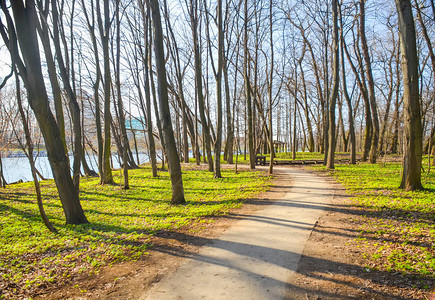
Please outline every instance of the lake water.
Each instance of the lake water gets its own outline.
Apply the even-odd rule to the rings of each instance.
[[[12,157],[10,158],[2,158],[3,170],[4,176],[7,183],[15,182],[20,180],[27,181],[32,181],[31,169],[27,157]],[[37,157],[35,163],[36,167],[43,176],[48,179],[52,179],[53,177],[50,165],[49,164],[48,158],[44,156],[45,157]],[[87,156],[87,161],[89,165],[94,171],[98,172],[97,161],[97,156]],[[117,155],[112,155],[113,168],[115,169],[120,168],[120,164]],[[148,161],[148,156],[144,153],[139,153],[139,159],[141,164]],[[137,154],[133,153],[134,158],[136,159],[136,155]],[[70,157],[71,163],[73,158]]]

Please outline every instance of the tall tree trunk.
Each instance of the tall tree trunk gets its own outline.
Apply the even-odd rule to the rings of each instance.
[[[224,59],[224,49],[223,45],[224,41],[223,29],[222,6],[222,0],[218,0],[217,4],[218,36],[218,68],[216,76],[217,102],[217,121],[216,136],[214,152],[214,178],[222,178],[220,167],[220,163],[222,143],[222,126],[223,120],[222,116],[223,112],[222,103],[222,75]]]
[[[149,1],[152,13],[154,37],[154,47],[155,53],[158,90],[160,114],[164,136],[172,186],[172,195],[171,204],[180,204],[185,203],[183,183],[180,163],[178,157],[174,135],[171,122],[171,118],[169,106],[167,86],[164,50],[163,43],[163,36],[160,13],[158,0],[151,0]]]
[[[115,59],[116,63],[115,82],[117,97],[117,102],[119,113],[119,122],[122,146],[123,173],[123,179],[124,179],[122,187],[125,190],[130,188],[129,183],[129,178],[128,174],[129,164],[128,152],[129,144],[126,128],[125,113],[123,102],[121,94],[121,86],[120,75],[121,71],[120,67],[121,49],[121,32],[120,34],[121,26],[121,22],[119,14],[119,6],[120,0],[116,0],[115,5],[115,14],[116,36],[116,55]]]
[[[81,123],[80,120],[80,111],[75,92],[71,83],[67,69],[67,65],[64,61],[61,49],[60,38],[59,32],[63,30],[59,26],[59,21],[56,1],[52,1],[52,15],[54,31],[54,44],[56,52],[56,56],[63,84],[68,97],[68,104],[72,118],[74,137],[74,143],[73,152],[74,156],[73,167],[73,181],[78,192],[79,189],[81,159],[83,155]]]
[[[202,78],[202,64],[199,41],[198,40],[198,26],[199,22],[198,13],[198,0],[193,0],[190,9],[191,26],[193,38],[194,55],[195,69],[195,82],[198,100],[198,107],[200,115],[202,129],[204,137],[203,144],[204,142],[207,154],[207,160],[210,173],[214,171],[213,161],[211,151],[211,142],[210,131],[205,113],[205,108],[203,91]]]
[[[161,170],[165,169],[166,147],[163,130],[162,126],[162,122],[160,117],[159,112],[157,100],[157,96],[152,66],[153,66],[152,61],[152,53],[153,35],[152,26],[149,26],[149,33],[148,38],[149,36],[148,50],[147,48],[148,54],[149,80],[152,94],[155,117],[162,149],[162,161]]]
[[[274,148],[273,137],[272,113],[273,105],[273,96],[272,92],[273,88],[273,81],[274,61],[274,57],[273,34],[273,14],[272,5],[274,1],[270,0],[269,7],[269,27],[270,49],[271,53],[270,60],[270,65],[269,84],[268,88],[269,104],[269,119],[268,117],[269,125],[269,139],[270,157],[269,170],[269,174],[273,174],[273,168],[275,152]]]
[[[390,149],[390,153],[392,154],[396,154],[398,153],[399,141],[399,137],[400,117],[400,105],[398,89],[399,89],[399,85],[397,85],[396,94],[395,105],[394,118],[393,123],[394,121],[394,126],[392,139]]]
[[[369,98],[373,128],[370,152],[369,159],[370,163],[376,163],[377,153],[379,141],[379,121],[375,93],[374,81],[372,72],[371,61],[369,53],[365,31],[365,0],[360,0],[360,28],[361,42],[364,60],[365,61],[367,77],[368,82]]]
[[[232,118],[231,108],[229,80],[228,69],[228,61],[225,55],[224,60],[224,80],[225,86],[226,108],[226,116],[227,126],[226,143],[226,147],[225,147],[227,155],[227,160],[228,164],[233,164],[234,132],[233,124],[234,120]]]
[[[293,133],[292,152],[292,160],[295,160],[296,158],[296,153],[298,149],[297,144],[297,98],[296,100],[297,94],[297,89],[295,88],[294,100],[293,117]],[[297,86],[297,76],[296,74],[296,79],[295,86]]]
[[[65,215],[67,224],[79,224],[88,222],[85,216],[79,200],[79,194],[75,187],[70,174],[69,166],[61,136],[58,126],[52,113],[49,106],[48,95],[46,90],[42,72],[37,33],[36,34],[37,21],[35,3],[27,0],[25,5],[22,0],[18,0],[10,3],[14,16],[13,21],[5,2],[1,0],[0,5],[7,21],[7,27],[0,21],[0,33],[11,54],[14,63],[18,68],[29,95],[29,104],[34,112],[44,138],[45,144],[47,151],[48,157]],[[17,41],[19,42],[23,61],[20,59]],[[4,30],[8,28],[9,34]]]
[[[327,169],[334,169],[335,152],[336,142],[336,126],[335,113],[336,103],[338,95],[339,81],[339,44],[338,21],[338,0],[333,0],[332,3],[333,25],[333,78],[334,82],[333,84],[332,95],[330,103],[329,116],[329,140],[328,145],[329,145],[327,161]]]
[[[113,178],[110,162],[111,156],[111,128],[110,128],[112,120],[110,107],[111,89],[110,57],[109,54],[109,33],[111,25],[109,10],[109,0],[104,0],[104,24],[103,21],[99,2],[97,2],[97,16],[99,25],[99,29],[102,42],[103,53],[104,71],[104,126],[103,133],[104,131],[103,145],[102,168],[102,173],[100,176],[100,184],[113,184]]]
[[[250,167],[251,169],[255,169],[255,159],[256,159],[254,151],[253,135],[252,112],[251,89],[250,78],[250,65],[248,57],[249,56],[248,47],[248,0],[245,0],[244,9],[244,73],[245,89],[246,101],[247,121],[246,119],[248,130],[247,135],[249,147]],[[246,133],[245,135],[245,147],[246,145]],[[246,152],[245,150],[245,156]],[[245,159],[246,160],[246,155]]]
[[[372,136],[372,120],[369,99],[366,83],[363,74],[364,74],[364,70],[363,66],[357,46],[357,43],[355,43],[355,51],[359,59],[360,70],[359,72],[353,62],[349,52],[347,48],[344,38],[342,41],[345,54],[355,76],[364,102],[365,116],[365,129],[363,145],[363,150],[362,161],[367,161],[370,152]]]
[[[411,4],[409,0],[395,0],[398,14],[401,54],[401,62],[403,78],[404,120],[404,145],[403,174],[400,188],[407,190],[417,190],[422,189],[421,176],[422,150],[422,132],[418,77],[418,64],[415,29]]]
[[[55,110],[56,121],[58,125],[63,143],[64,143],[65,151],[67,154],[68,152],[65,135],[65,124],[63,108],[61,92],[60,85],[57,76],[57,72],[55,62],[53,58],[52,49],[51,49],[49,32],[48,25],[46,21],[48,14],[49,10],[43,10],[41,6],[39,11],[44,11],[43,15],[45,19],[38,23],[37,29],[42,42],[43,47],[47,65],[47,69],[51,86],[52,93]]]
[[[347,89],[346,72],[345,68],[344,55],[344,47],[343,24],[341,9],[339,11],[340,24],[341,58],[342,80],[343,91],[344,95],[348,108],[349,135],[350,143],[351,146],[350,151],[350,164],[356,164],[356,140],[354,122],[353,109],[352,102]]]
[[[302,81],[304,94],[303,95],[305,108],[304,106],[304,111],[307,124],[308,136],[308,148],[309,152],[314,152],[315,145],[312,126],[308,102],[307,85],[306,87],[305,74],[302,64],[302,60],[301,60],[299,65],[301,72],[301,79]]]
[[[145,11],[145,5],[142,0],[138,0],[141,12],[142,20],[144,31],[144,36],[145,48],[142,55],[143,63],[143,73],[145,97],[145,106],[142,99],[141,104],[142,110],[146,119],[147,136],[150,160],[151,161],[152,177],[158,177],[157,166],[156,151],[155,142],[153,134],[153,130],[151,112],[151,104],[150,81],[150,72],[148,63],[149,59],[150,51],[149,38],[149,29],[150,25],[149,10]],[[159,134],[161,130],[159,127]]]
[[[103,172],[103,140],[101,124],[101,114],[99,90],[101,79],[101,72],[99,54],[95,32],[95,26],[96,28],[94,11],[93,2],[91,2],[91,12],[92,14],[90,19],[86,8],[87,4],[82,0],[82,7],[85,17],[87,24],[88,30],[90,34],[92,45],[92,51],[94,55],[96,72],[95,79],[93,85],[93,89],[95,108],[95,120],[97,140],[98,150],[98,166],[100,181],[102,180]]]
[[[84,101],[82,85],[82,80],[81,63],[79,63],[79,89],[80,93],[79,95],[81,107],[81,119],[82,137],[81,144],[82,148],[81,163],[85,176],[94,177],[98,177],[98,175],[95,171],[91,169],[86,159],[85,140],[85,116]]]

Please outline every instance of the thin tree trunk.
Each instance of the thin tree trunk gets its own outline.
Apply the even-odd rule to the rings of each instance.
[[[333,0],[332,3],[333,25],[333,78],[334,82],[333,84],[332,95],[330,103],[329,116],[329,140],[328,145],[329,145],[327,161],[327,169],[334,169],[335,167],[334,162],[335,158],[336,136],[336,126],[335,113],[336,103],[338,95],[339,81],[339,44],[338,21],[338,0]]]
[[[48,230],[54,233],[59,233],[56,229],[51,223],[46,215],[42,200],[42,195],[40,185],[37,177],[35,163],[33,156],[33,143],[31,139],[31,136],[27,121],[22,105],[20,81],[17,73],[15,69],[16,89],[16,98],[25,136],[28,152],[27,156],[31,167],[31,171],[34,184],[39,212],[44,223]],[[0,168],[1,166],[1,157],[0,159]]]
[[[210,173],[214,171],[213,161],[211,151],[211,142],[210,131],[205,113],[205,108],[203,91],[202,78],[202,64],[200,51],[200,47],[198,39],[198,26],[199,20],[198,15],[198,0],[193,0],[191,4],[190,10],[191,25],[193,40],[194,53],[195,73],[195,83],[197,92],[198,102],[198,107],[200,115],[201,122],[204,139],[203,142],[205,146],[207,154],[207,161]]]
[[[378,146],[379,142],[379,121],[375,93],[374,81],[372,73],[371,61],[369,53],[365,31],[365,0],[360,0],[360,30],[361,42],[366,69],[368,84],[369,96],[369,100],[372,120],[373,128],[369,159],[370,163],[376,163]]]
[[[269,137],[270,159],[269,170],[269,174],[273,174],[273,168],[275,152],[273,140],[273,130],[272,119],[273,97],[272,92],[273,86],[273,82],[274,60],[274,56],[273,33],[273,17],[272,19],[273,14],[272,7],[273,2],[274,1],[270,0],[269,9],[269,27],[270,49],[271,53],[270,58],[270,65],[269,84],[268,88],[269,104],[269,133],[270,131]]]
[[[234,134],[233,122],[231,111],[230,90],[229,83],[228,66],[228,62],[226,57],[224,57],[225,62],[224,63],[224,80],[225,86],[226,108],[226,118],[227,124],[226,145],[225,149],[227,149],[227,155],[226,160],[229,164],[233,164]]]
[[[165,60],[163,42],[163,36],[160,13],[158,0],[150,0],[149,3],[151,8],[152,14],[154,37],[154,48],[155,52],[158,89],[160,114],[162,122],[165,142],[172,186],[172,195],[171,204],[180,204],[185,203],[184,192],[181,168],[176,147],[171,121],[171,116],[169,106],[166,76]]]
[[[160,141],[162,148],[162,155],[161,170],[165,170],[165,163],[166,149],[166,145],[162,125],[161,119],[159,115],[159,111],[157,101],[157,96],[152,67],[152,48],[153,40],[152,29],[149,25],[149,33],[148,38],[149,36],[148,50],[147,48],[148,54],[149,81],[153,98],[153,103],[156,121],[157,128],[159,133]]]
[[[252,110],[251,91],[250,78],[249,80],[250,74],[250,65],[248,57],[249,56],[248,47],[248,2],[249,1],[245,0],[244,9],[244,57],[244,73],[245,89],[246,101],[247,119],[245,123],[247,122],[248,132],[248,136],[250,164],[250,169],[255,169],[255,158],[253,138]],[[246,133],[245,135],[245,147],[246,145]],[[246,150],[245,152],[245,161],[246,159]]]
[[[152,174],[153,178],[158,176],[157,167],[156,150],[154,138],[153,134],[153,130],[151,112],[151,105],[150,82],[150,71],[148,63],[149,59],[150,51],[149,52],[150,47],[148,38],[149,34],[149,29],[150,23],[149,14],[145,12],[145,6],[142,0],[138,0],[141,11],[143,25],[144,31],[144,36],[145,48],[142,55],[143,61],[143,70],[145,97],[145,106],[142,99],[141,103],[143,113],[146,117],[147,139],[148,141],[149,155],[151,163]],[[161,132],[161,128],[159,128],[159,133]]]
[[[73,167],[73,182],[78,192],[79,188],[80,174],[81,159],[83,155],[82,138],[82,134],[80,118],[80,109],[78,104],[76,95],[70,80],[67,69],[67,65],[64,61],[62,54],[60,40],[59,31],[62,31],[59,26],[58,11],[56,2],[52,1],[52,13],[54,32],[54,43],[58,65],[63,83],[65,89],[68,97],[68,103],[72,119],[74,136],[74,143],[73,152],[74,156]]]
[[[124,179],[122,187],[125,190],[130,188],[129,183],[129,178],[128,174],[129,164],[128,153],[129,143],[126,130],[125,123],[125,114],[123,102],[121,94],[120,68],[121,46],[120,42],[121,38],[120,28],[121,26],[121,22],[119,14],[119,6],[120,0],[116,0],[115,9],[116,40],[116,57],[115,59],[116,63],[115,82],[117,97],[117,102],[119,113],[119,122],[122,146],[123,173],[123,179]]]
[[[339,10],[340,24],[341,58],[342,80],[343,91],[345,99],[347,104],[348,110],[349,133],[350,145],[351,145],[350,152],[350,164],[356,164],[356,137],[355,133],[354,120],[352,102],[347,89],[346,72],[345,68],[344,55],[344,45],[343,26],[341,9]]]
[[[110,107],[111,87],[110,59],[109,54],[109,37],[110,25],[109,4],[109,0],[104,0],[104,25],[103,22],[99,2],[97,2],[97,16],[102,43],[104,68],[104,126],[103,133],[104,131],[103,145],[102,168],[102,173],[100,176],[100,184],[113,184],[113,180],[112,171],[110,163],[111,155],[111,128],[110,128],[112,120]]]
[[[65,131],[65,124],[63,108],[62,100],[61,91],[58,79],[57,74],[55,63],[53,57],[50,41],[48,26],[46,22],[49,10],[43,10],[41,6],[40,11],[43,11],[44,20],[38,23],[37,29],[42,42],[43,47],[47,65],[47,69],[51,85],[52,92],[54,105],[55,109],[56,121],[58,125],[63,143],[65,148],[65,152],[68,153],[68,149],[66,144]]]
[[[87,5],[85,4],[84,0],[82,0],[82,8],[84,13],[91,39],[92,43],[92,48],[94,55],[96,70],[96,74],[95,81],[93,85],[93,89],[95,108],[95,120],[96,130],[98,149],[98,166],[100,181],[102,180],[103,173],[102,169],[103,163],[103,141],[101,123],[101,118],[99,93],[99,89],[101,78],[101,74],[99,54],[95,32],[95,19],[93,3],[92,1],[91,4],[92,19],[90,19],[86,9]]]
[[[369,98],[366,85],[364,78],[359,77],[364,74],[364,70],[363,65],[361,60],[359,58],[360,71],[358,71],[352,60],[346,45],[344,38],[342,41],[345,54],[355,76],[364,102],[365,114],[365,131],[363,143],[363,150],[362,161],[367,161],[370,152],[372,136],[372,120],[370,107]],[[357,47],[357,43],[355,43],[355,52],[357,52]],[[360,57],[361,56],[357,53],[357,56]]]
[[[223,44],[224,40],[223,29],[222,6],[222,0],[218,0],[217,14],[218,26],[218,69],[216,74],[217,104],[217,121],[216,136],[214,152],[214,178],[222,178],[220,166],[221,151],[222,145],[222,116],[223,112],[222,103],[222,75],[224,59],[224,51]]]

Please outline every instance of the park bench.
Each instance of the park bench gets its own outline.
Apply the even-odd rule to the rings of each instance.
[[[256,162],[255,160],[256,165],[262,165],[262,166],[266,165],[266,156],[262,156],[258,155],[256,157]]]

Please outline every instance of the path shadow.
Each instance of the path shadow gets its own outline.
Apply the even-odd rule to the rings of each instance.
[[[364,289],[364,292],[377,299],[402,299],[387,291],[390,289],[401,288],[405,284],[415,277],[411,275],[396,274],[396,280],[388,282],[386,288],[382,291],[369,287],[363,287],[358,284],[334,278],[334,275],[346,275],[360,280],[366,280],[373,277],[373,272],[377,273],[376,275],[382,277],[391,277],[391,273],[380,271],[371,271],[368,273],[366,269],[357,265],[301,255],[293,252],[267,247],[230,241],[198,237],[184,233],[169,231],[157,233],[159,238],[176,240],[183,243],[191,244],[197,246],[204,246],[221,251],[229,252],[252,259],[252,263],[260,263],[273,264],[277,266],[294,272],[298,272],[298,262],[300,258],[313,267],[309,271],[304,273],[304,275],[319,280],[337,284],[343,284],[353,288],[355,291]],[[168,245],[165,243],[162,245],[156,244],[151,248],[155,251],[163,253],[172,256],[186,258],[195,261],[218,266],[224,266],[238,272],[240,277],[256,277],[260,280],[269,282],[269,286],[276,286],[276,288],[285,284],[290,291],[296,291],[302,295],[315,295],[325,297],[332,299],[349,299],[349,295],[343,295],[327,292],[319,292],[314,286],[301,287],[283,282],[274,278],[261,273],[255,273],[245,268],[241,267],[239,263],[231,264],[228,260],[220,258],[219,256],[209,255],[210,251],[202,251],[199,254],[181,247]],[[429,277],[421,279],[430,281]],[[294,258],[291,260],[285,260],[285,258]],[[271,299],[277,299],[271,295]],[[324,276],[328,274],[332,276]],[[295,299],[291,297],[287,299]]]

